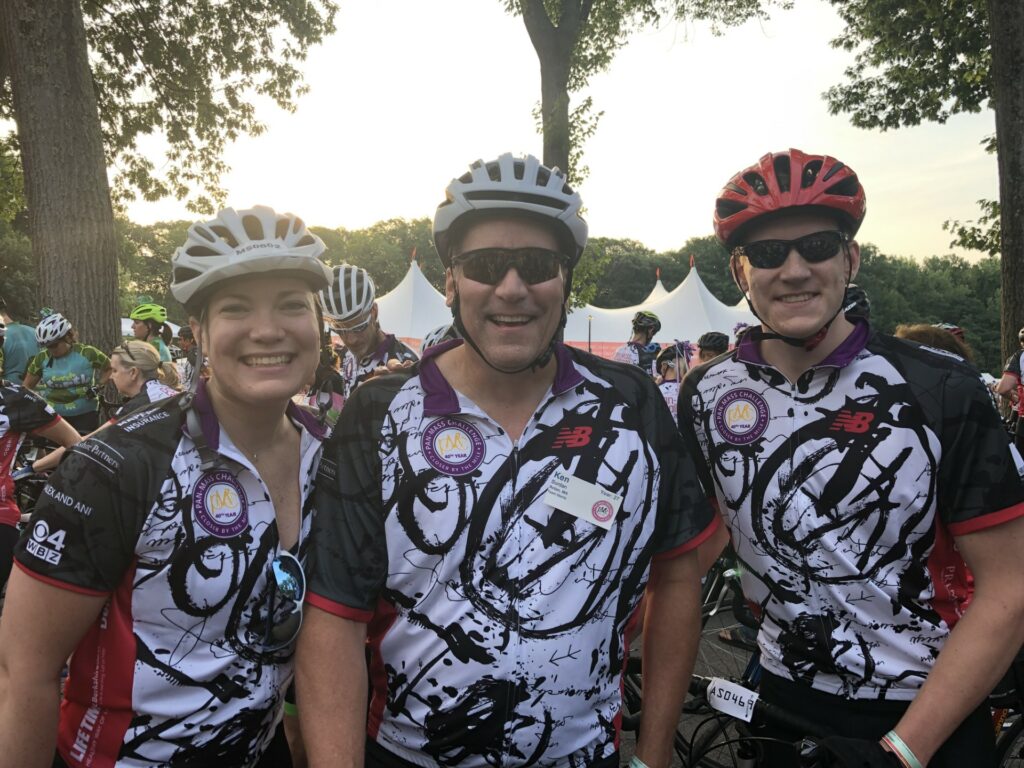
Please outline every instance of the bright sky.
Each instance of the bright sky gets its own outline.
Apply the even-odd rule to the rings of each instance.
[[[880,133],[852,128],[844,116],[830,117],[820,93],[839,81],[852,55],[828,47],[843,26],[827,2],[805,0],[765,24],[751,23],[714,38],[706,26],[670,24],[635,35],[607,72],[593,78],[589,92],[604,117],[584,151],[591,173],[581,186],[592,235],[633,238],[657,250],[678,249],[689,237],[710,234],[714,196],[733,173],[755,162],[763,153],[791,147],[837,156],[857,171],[867,191],[868,215],[859,239],[877,244],[884,253],[922,257],[950,252],[943,220],[977,218],[976,200],[998,196],[996,161],[978,143],[995,129],[992,113],[954,117],[947,123]],[[388,218],[431,216],[449,179],[464,172],[471,161],[508,151],[541,154],[542,144],[531,114],[540,97],[539,64],[521,19],[507,15],[500,0],[378,0],[342,3],[337,19],[338,33],[313,51],[303,69],[311,89],[291,115],[269,104],[258,113],[269,128],[262,137],[241,139],[226,152],[233,170],[224,180],[230,206],[245,207],[259,203],[296,212],[310,224],[354,229]],[[129,217],[140,223],[193,216],[177,201],[129,205]]]

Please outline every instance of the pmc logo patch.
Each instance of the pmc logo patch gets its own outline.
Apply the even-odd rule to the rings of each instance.
[[[762,436],[767,429],[770,415],[767,402],[760,394],[749,389],[737,389],[729,392],[716,403],[714,413],[715,427],[719,434],[730,443],[738,445],[748,444]]]
[[[483,437],[476,427],[466,422],[453,418],[444,417],[433,420],[426,428],[422,436],[421,443],[423,454],[430,465],[442,473],[455,476],[464,475],[477,469],[483,461],[485,452]]]
[[[247,498],[243,488],[232,474],[225,470],[216,470],[203,475],[196,484],[193,494],[193,509],[196,522],[206,531],[218,538],[228,538],[238,535],[248,526]]]

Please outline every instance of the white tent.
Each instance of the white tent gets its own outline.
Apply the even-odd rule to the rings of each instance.
[[[670,294],[669,293],[660,279],[660,270],[654,287],[650,293],[641,304],[647,304],[658,300]]]
[[[583,346],[589,341],[596,343],[625,343],[629,339],[632,317],[640,309],[651,311],[658,315],[663,328],[654,341],[664,342],[676,339],[694,341],[706,331],[720,331],[731,335],[733,327],[739,322],[756,323],[751,313],[744,307],[731,307],[718,300],[707,288],[694,267],[680,285],[662,297],[636,306],[616,309],[606,309],[589,305],[575,309],[569,315],[565,335],[567,341]]]
[[[377,299],[380,326],[384,331],[403,339],[420,340],[430,331],[442,325],[450,323],[452,319],[451,310],[445,305],[445,297],[433,287],[423,274],[415,259],[400,283],[391,291]]]

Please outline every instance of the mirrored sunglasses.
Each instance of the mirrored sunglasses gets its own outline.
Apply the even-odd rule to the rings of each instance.
[[[339,321],[328,319],[328,322],[331,327],[338,335],[342,336],[359,333],[365,330],[370,324],[372,320],[372,315],[364,321],[356,325],[348,327],[343,326]]]
[[[456,257],[452,265],[461,267],[463,275],[473,281],[489,285],[496,285],[502,280],[509,269],[514,268],[522,281],[529,285],[535,285],[553,279],[559,275],[560,268],[569,264],[569,258],[563,254],[543,248],[528,247],[516,249],[492,248],[483,248],[467,252]]]
[[[296,638],[302,623],[303,605],[306,588],[306,582],[302,567],[297,558],[289,552],[282,552],[272,562],[270,568],[270,581],[266,611],[266,627],[263,642],[264,649],[268,651],[276,651],[286,646]]]
[[[807,263],[819,263],[829,260],[838,254],[842,245],[850,239],[845,233],[838,231],[820,231],[793,240],[771,239],[756,241],[739,246],[734,250],[734,254],[746,256],[753,267],[760,269],[776,269],[784,264],[791,250],[795,249]]]

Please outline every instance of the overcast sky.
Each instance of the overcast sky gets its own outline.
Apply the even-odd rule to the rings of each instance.
[[[777,12],[769,23],[751,23],[715,38],[705,26],[670,24],[640,33],[618,54],[608,72],[594,77],[588,92],[604,115],[595,136],[585,144],[585,161],[592,171],[581,187],[592,235],[633,238],[657,250],[678,249],[689,237],[710,234],[714,196],[733,173],[755,162],[762,154],[794,146],[809,152],[833,154],[857,171],[867,191],[868,215],[859,237],[890,254],[920,257],[951,252],[943,220],[976,218],[976,199],[997,197],[997,163],[978,143],[995,129],[992,113],[954,117],[945,125],[928,125],[884,133],[854,129],[845,116],[830,116],[820,94],[838,81],[852,56],[827,44],[843,27],[836,14],[824,0],[801,0],[794,11]],[[431,216],[448,181],[478,158],[490,159],[505,151],[542,153],[531,113],[540,95],[539,65],[521,19],[505,14],[501,0],[363,0],[342,2],[335,35],[312,51],[303,69],[310,89],[290,115],[267,103],[258,112],[269,128],[262,137],[241,139],[226,152],[233,170],[224,180],[230,205],[243,208],[259,203],[293,211],[317,226],[360,228],[386,218]],[[129,216],[140,223],[192,217],[179,202],[129,205]],[[160,165],[160,146],[154,141],[146,146]]]

